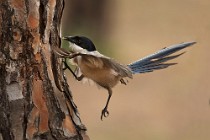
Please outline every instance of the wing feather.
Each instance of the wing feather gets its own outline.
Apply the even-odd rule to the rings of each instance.
[[[130,69],[127,67],[129,66],[123,65],[119,63],[114,60],[102,55],[99,56],[91,54],[84,53],[86,54],[80,54],[84,57],[82,57],[84,62],[85,61],[86,61],[86,65],[88,65],[90,67],[96,67],[101,69],[105,69],[103,68],[114,70],[119,76],[123,77],[127,77],[132,78],[132,73]]]

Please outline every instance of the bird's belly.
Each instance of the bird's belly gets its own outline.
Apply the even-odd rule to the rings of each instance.
[[[80,67],[81,71],[85,77],[89,78],[90,79],[91,79],[98,84],[103,87],[112,87],[116,85],[120,79],[120,77],[112,72],[114,71],[110,69],[92,68],[86,67]]]

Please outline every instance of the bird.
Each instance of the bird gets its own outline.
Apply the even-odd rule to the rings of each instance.
[[[176,52],[188,47],[196,43],[197,42],[186,42],[173,45],[162,49],[152,54],[142,58],[138,60],[127,65],[122,64],[111,58],[102,54],[96,50],[94,43],[88,38],[84,36],[76,36],[66,36],[61,39],[68,41],[70,50],[67,50],[63,48],[54,48],[53,51],[60,57],[65,59],[64,63],[65,65],[65,69],[69,69],[75,78],[79,81],[83,80],[85,78],[89,79],[93,81],[98,85],[108,91],[108,96],[105,107],[102,109],[101,116],[101,120],[109,115],[108,107],[112,94],[112,88],[116,86],[119,83],[124,84],[128,84],[126,78],[132,79],[133,75],[143,73],[152,72],[155,70],[163,69],[178,63],[167,63],[167,61],[174,59],[180,56],[186,52],[183,52],[175,55],[171,55]],[[76,69],[74,72],[68,64],[67,59],[70,60],[72,65],[76,65]]]

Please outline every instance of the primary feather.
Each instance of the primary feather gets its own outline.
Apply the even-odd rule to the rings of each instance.
[[[174,65],[177,63],[164,63],[167,62],[169,60],[173,59],[177,57],[178,57],[184,53],[177,54],[179,55],[175,55],[169,56],[172,54],[183,49],[196,43],[197,42],[185,42],[187,43],[183,43],[170,46],[171,47],[164,48],[161,50],[155,53],[145,57],[139,60],[128,65],[128,66],[131,70],[133,74],[140,73],[142,73],[151,72],[155,70],[162,69],[166,68],[172,65]]]

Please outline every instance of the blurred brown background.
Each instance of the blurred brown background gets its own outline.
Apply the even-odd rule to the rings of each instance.
[[[119,85],[113,89],[114,93],[109,108],[110,116],[102,121],[100,119],[101,111],[105,104],[108,95],[107,91],[88,84],[83,84],[74,80],[69,72],[67,72],[69,79],[70,86],[73,92],[75,102],[79,109],[83,122],[87,126],[89,135],[92,140],[128,140],[132,139],[139,140],[210,140],[210,107],[209,103],[210,95],[210,57],[209,53],[210,49],[210,0],[118,0],[66,0],[63,19],[62,35],[84,35],[92,39],[98,49],[104,54],[114,58],[122,63],[127,64],[167,46],[178,43],[188,41],[197,41],[197,44],[185,50],[188,52],[174,61],[179,63],[178,65],[162,70],[147,74],[135,75],[134,79],[130,81],[127,86]]]

